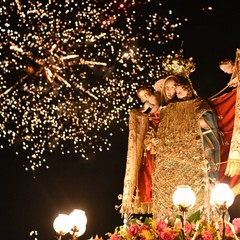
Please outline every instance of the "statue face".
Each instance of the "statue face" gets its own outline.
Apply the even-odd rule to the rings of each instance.
[[[178,86],[176,86],[176,95],[178,99],[182,99],[183,98],[188,97],[188,90],[184,88],[180,85]]]
[[[172,79],[170,79],[165,82],[164,90],[167,98],[170,99],[171,99],[175,96],[176,92],[176,86],[175,86],[176,84],[174,80]]]
[[[147,91],[143,90],[141,90],[138,94],[139,99],[140,97],[141,102],[143,102],[143,103],[147,101],[149,97],[149,95]]]

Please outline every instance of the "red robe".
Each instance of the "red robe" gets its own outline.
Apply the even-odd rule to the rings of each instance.
[[[230,147],[234,124],[235,109],[236,97],[236,89],[235,89],[230,92],[223,95],[212,100],[211,101],[212,105],[215,110],[218,117],[218,125],[219,129],[222,133],[222,138],[223,140],[220,147],[221,164],[219,170],[219,178],[220,182],[226,183],[229,184],[230,188],[236,187],[237,184],[240,184],[240,175],[236,175],[232,177],[226,176],[225,173]]]
[[[154,155],[150,153],[152,152],[150,151],[145,151],[144,155],[143,156],[142,163],[139,171],[138,184],[140,201],[146,203],[151,203],[152,201],[152,177],[153,167]],[[159,119],[159,115],[157,114],[153,115],[154,119],[150,121],[149,126],[154,129],[156,129],[158,125]]]

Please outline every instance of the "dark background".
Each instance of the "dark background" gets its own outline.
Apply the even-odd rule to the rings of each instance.
[[[1,238],[5,240],[16,239],[26,240],[35,238],[40,240],[55,239],[56,235],[52,226],[53,221],[59,213],[70,213],[73,209],[78,208],[85,211],[88,219],[87,230],[81,238],[86,239],[96,235],[106,238],[105,233],[114,231],[115,227],[122,224],[122,218],[115,206],[121,204],[117,197],[122,192],[127,150],[128,133],[127,128],[122,133],[116,125],[110,151],[99,153],[90,161],[83,160],[76,155],[66,156],[55,154],[50,155],[48,162],[52,162],[49,170],[43,169],[37,170],[34,177],[33,172],[26,172],[19,163],[11,148],[5,148],[0,150],[1,166],[1,203],[0,207],[1,217]],[[239,12],[237,8],[237,1],[203,1],[171,0],[164,2],[168,7],[175,10],[175,13],[189,19],[181,34],[185,54],[194,58],[197,69],[190,76],[194,86],[200,96],[207,98],[221,90],[226,84],[230,77],[222,72],[218,66],[218,61],[224,58],[235,58],[236,50],[239,46]],[[230,209],[231,218],[240,216],[240,205],[237,197],[234,204]],[[203,10],[210,6],[214,10]],[[36,231],[36,234],[29,235],[31,231]]]

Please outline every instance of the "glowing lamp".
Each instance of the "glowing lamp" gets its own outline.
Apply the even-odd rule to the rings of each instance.
[[[180,211],[184,211],[185,212],[192,207],[195,203],[196,199],[195,195],[190,186],[184,185],[179,185],[173,195],[173,202],[176,207],[180,209]]]
[[[226,207],[226,208],[230,207],[233,203],[234,199],[234,194],[232,190],[230,188],[228,184],[223,183],[219,183],[217,184],[216,184],[211,193],[210,198],[210,204],[215,206],[219,208]]]
[[[69,215],[63,214],[59,214],[55,219],[53,223],[53,227],[55,231],[60,235],[58,236],[62,236],[64,235],[70,231],[71,227],[69,219]]]
[[[230,188],[228,184],[223,183],[219,183],[217,184],[216,184],[211,193],[210,198],[210,205],[213,205],[217,207],[220,211],[222,215],[223,230],[222,231],[222,240],[225,240],[226,227],[225,218],[227,212],[228,206],[229,208],[232,204],[234,200],[234,194],[233,192]]]
[[[69,215],[71,227],[71,229],[70,233],[76,236],[77,237],[81,236],[86,230],[87,218],[84,211],[76,209],[74,209]]]
[[[58,233],[58,240],[61,240],[62,236],[63,236],[67,233],[70,233],[72,236],[72,238],[70,239],[74,240],[78,238],[79,236],[83,235],[86,230],[87,218],[84,211],[76,209],[74,209],[69,215],[63,214],[59,214],[57,218],[54,220],[53,225],[54,230]]]

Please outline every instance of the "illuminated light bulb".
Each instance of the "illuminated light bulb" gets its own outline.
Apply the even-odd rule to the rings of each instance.
[[[173,195],[173,202],[176,207],[182,209],[182,208],[187,210],[191,208],[192,208],[195,203],[196,199],[196,197],[190,186],[182,185],[179,185]]]
[[[210,198],[210,204],[215,206],[219,208],[226,207],[226,208],[230,207],[233,203],[234,199],[234,194],[232,190],[230,188],[228,184],[223,183],[219,183],[215,185],[211,193]]]
[[[79,237],[79,236],[83,235],[86,230],[87,218],[84,211],[78,209],[74,209],[69,215],[69,222],[72,227],[70,233],[74,234]]]

